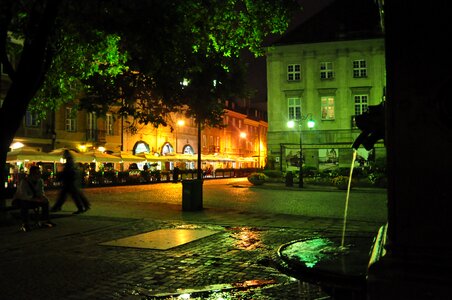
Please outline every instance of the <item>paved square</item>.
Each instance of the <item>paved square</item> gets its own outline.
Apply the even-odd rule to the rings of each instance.
[[[107,242],[100,243],[100,245],[124,247],[139,248],[150,249],[165,250],[179,246],[217,233],[220,231],[209,230],[187,229],[161,229],[128,237]]]

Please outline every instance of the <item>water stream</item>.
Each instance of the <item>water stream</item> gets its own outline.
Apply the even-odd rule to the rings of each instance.
[[[353,155],[350,170],[348,183],[346,197],[345,207],[344,211],[343,226],[341,244],[341,248],[344,248],[345,236],[347,221],[348,208],[349,202],[349,198],[351,186],[351,184],[353,172],[355,160],[356,160],[357,152],[354,148],[353,151]]]

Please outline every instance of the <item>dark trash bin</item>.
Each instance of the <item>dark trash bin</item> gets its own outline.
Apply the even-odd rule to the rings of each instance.
[[[173,182],[176,183],[180,180],[179,179],[180,169],[178,167],[174,167],[173,172]]]
[[[285,179],[285,184],[287,187],[291,187],[293,186],[293,182],[294,176],[292,172],[290,171],[288,172],[287,173]]]
[[[202,188],[203,180],[194,179],[196,180],[182,180],[182,185],[183,189],[182,194],[182,211],[195,211],[203,209]]]

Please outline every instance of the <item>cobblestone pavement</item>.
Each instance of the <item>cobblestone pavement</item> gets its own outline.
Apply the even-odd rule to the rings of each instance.
[[[343,224],[343,219],[306,217],[283,214],[272,214],[214,209],[205,209],[200,212],[180,212],[180,208],[161,204],[148,204],[138,207],[150,210],[139,216],[126,211],[122,217],[115,213],[109,216],[106,209],[93,210],[83,215],[72,215],[72,211],[64,211],[54,215],[55,229],[37,229],[27,233],[19,232],[17,215],[12,214],[0,223],[0,299],[175,299],[183,293],[191,294],[191,299],[330,299],[318,286],[298,281],[278,271],[275,266],[277,250],[282,244],[295,240],[317,236],[340,236]],[[166,250],[147,249],[107,246],[102,243],[159,229],[200,229],[216,230],[215,234]],[[353,236],[366,236],[372,238],[382,224],[377,222],[349,221],[347,225],[347,234]]]
[[[276,226],[268,226],[266,216],[261,216],[262,226],[257,226],[257,216],[249,216],[253,226],[247,226],[243,214],[235,216],[237,225],[172,221],[158,221],[143,219],[111,218],[85,215],[77,216],[63,214],[54,220],[59,225],[51,229],[38,229],[29,233],[18,232],[16,225],[0,227],[1,241],[0,283],[3,299],[173,299],[188,289],[196,291],[220,290],[215,294],[210,292],[198,293],[198,299],[221,299],[213,295],[222,295],[224,299],[319,299],[326,296],[318,287],[297,281],[277,271],[273,264],[278,246],[293,240],[320,235],[337,235],[341,229],[341,220],[317,219],[304,220],[311,225],[298,228],[280,226],[284,217],[284,224],[290,224],[289,216],[271,216]],[[167,250],[157,250],[104,246],[100,243],[162,228],[184,228],[217,230],[216,234]],[[353,234],[371,236],[379,225],[359,223],[348,227]],[[234,217],[230,212],[229,221]]]

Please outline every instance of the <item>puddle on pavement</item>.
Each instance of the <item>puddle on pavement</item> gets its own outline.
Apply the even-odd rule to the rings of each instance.
[[[101,243],[100,245],[111,246],[124,247],[139,248],[150,249],[165,250],[169,249],[218,233],[218,231],[214,230],[177,229],[160,229],[149,232]]]
[[[341,247],[337,246],[334,242],[326,238],[315,238],[308,240],[304,241],[296,242],[287,246],[284,250],[284,254],[287,258],[292,259],[296,259],[305,264],[309,268],[313,268],[318,262],[327,260],[331,260],[339,255],[345,255],[348,253],[346,247]]]
[[[183,224],[181,225],[177,225],[176,224],[175,229],[203,229],[212,230],[223,231],[225,227],[217,225],[201,224],[203,225],[195,224]]]
[[[256,228],[244,227],[232,227],[227,229],[231,231],[230,236],[232,238],[235,240],[233,246],[241,250],[254,250],[263,247],[262,240],[262,230]]]
[[[138,295],[146,295],[147,299],[196,299],[209,299],[214,300],[241,299],[236,297],[245,291],[249,291],[251,289],[264,286],[276,284],[276,280],[246,280],[248,281],[230,284],[214,284],[198,288],[184,289],[178,289],[177,292],[171,293],[164,293],[152,294],[147,290],[140,288],[135,289],[131,294]]]
[[[154,294],[149,291],[142,288],[137,288],[128,293],[130,295],[140,296],[140,299],[165,300],[233,300],[258,299],[331,299],[317,286],[313,285],[291,278],[290,282],[282,283],[278,283],[274,280],[251,280],[239,283],[229,284],[214,284],[198,288],[186,289],[177,289],[177,292],[171,293],[160,293]]]

